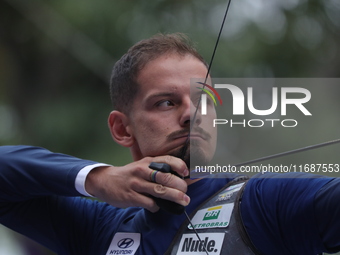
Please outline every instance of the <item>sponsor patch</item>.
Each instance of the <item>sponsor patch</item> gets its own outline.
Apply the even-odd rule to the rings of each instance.
[[[200,233],[199,236],[201,240],[201,241],[197,238],[196,234],[183,234],[181,239],[177,253],[177,255],[187,255],[191,254],[200,255],[207,255],[206,250],[209,254],[220,255],[224,237],[225,233]]]
[[[211,207],[199,210],[192,219],[192,225],[193,223],[195,229],[217,228],[220,228],[227,227],[229,224],[232,212],[234,205],[232,202],[231,204],[227,204],[218,206]],[[189,229],[193,229],[190,223],[188,226]]]
[[[235,192],[239,191],[244,184],[245,183],[241,183],[239,184],[233,185],[225,189],[225,191],[223,193],[219,194],[218,199],[217,197],[216,202],[222,201],[226,201],[230,199]]]
[[[106,255],[123,254],[121,255],[125,254],[134,255],[137,250],[140,244],[140,237],[141,237],[140,233],[131,233],[119,232],[114,235],[114,236],[107,252]]]

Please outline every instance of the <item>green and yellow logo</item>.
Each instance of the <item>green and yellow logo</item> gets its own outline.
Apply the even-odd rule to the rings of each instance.
[[[217,207],[212,207],[207,209],[207,211],[204,216],[203,221],[210,220],[214,220],[218,219],[220,213],[222,208],[222,206],[215,206]]]

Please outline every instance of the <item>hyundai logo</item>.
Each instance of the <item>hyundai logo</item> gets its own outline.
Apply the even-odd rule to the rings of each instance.
[[[123,238],[125,239],[121,239],[117,244],[119,248],[124,249],[131,247],[134,244],[134,240],[130,238]]]

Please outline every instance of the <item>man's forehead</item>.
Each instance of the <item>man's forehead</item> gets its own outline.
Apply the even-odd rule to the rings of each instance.
[[[180,55],[182,54],[174,53],[167,53],[169,54],[164,54],[152,59],[145,64],[139,71],[137,77],[141,76],[144,72],[149,72],[156,71],[155,68],[156,66],[157,70],[165,68],[164,69],[164,71],[168,70],[169,65],[175,65],[172,67],[178,67],[177,63],[184,62],[190,62],[190,65],[198,65],[207,70],[207,69],[204,63],[194,56],[190,54]],[[175,69],[171,69],[171,71],[181,71],[181,69],[179,69],[173,68]]]
[[[136,81],[141,86],[145,85],[149,85],[154,82],[159,82],[159,80],[167,80],[168,85],[172,85],[170,84],[173,83],[173,85],[177,85],[179,80],[181,83],[185,82],[188,86],[190,83],[190,78],[204,78],[206,74],[207,70],[205,65],[199,60],[195,56],[189,55],[181,56],[177,54],[171,54],[169,55],[164,55],[152,60],[139,71]],[[172,79],[175,82],[171,82]]]

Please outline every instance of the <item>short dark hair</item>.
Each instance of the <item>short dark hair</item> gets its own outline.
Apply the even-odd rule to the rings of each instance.
[[[184,56],[189,54],[195,57],[207,66],[205,61],[192,44],[187,36],[181,33],[175,33],[173,34],[158,34],[148,39],[143,40],[137,43],[129,49],[127,53],[122,56],[115,64],[112,71],[110,83],[110,94],[114,109],[127,114],[138,91],[138,86],[136,79],[139,73],[148,62],[166,54],[175,53]]]

